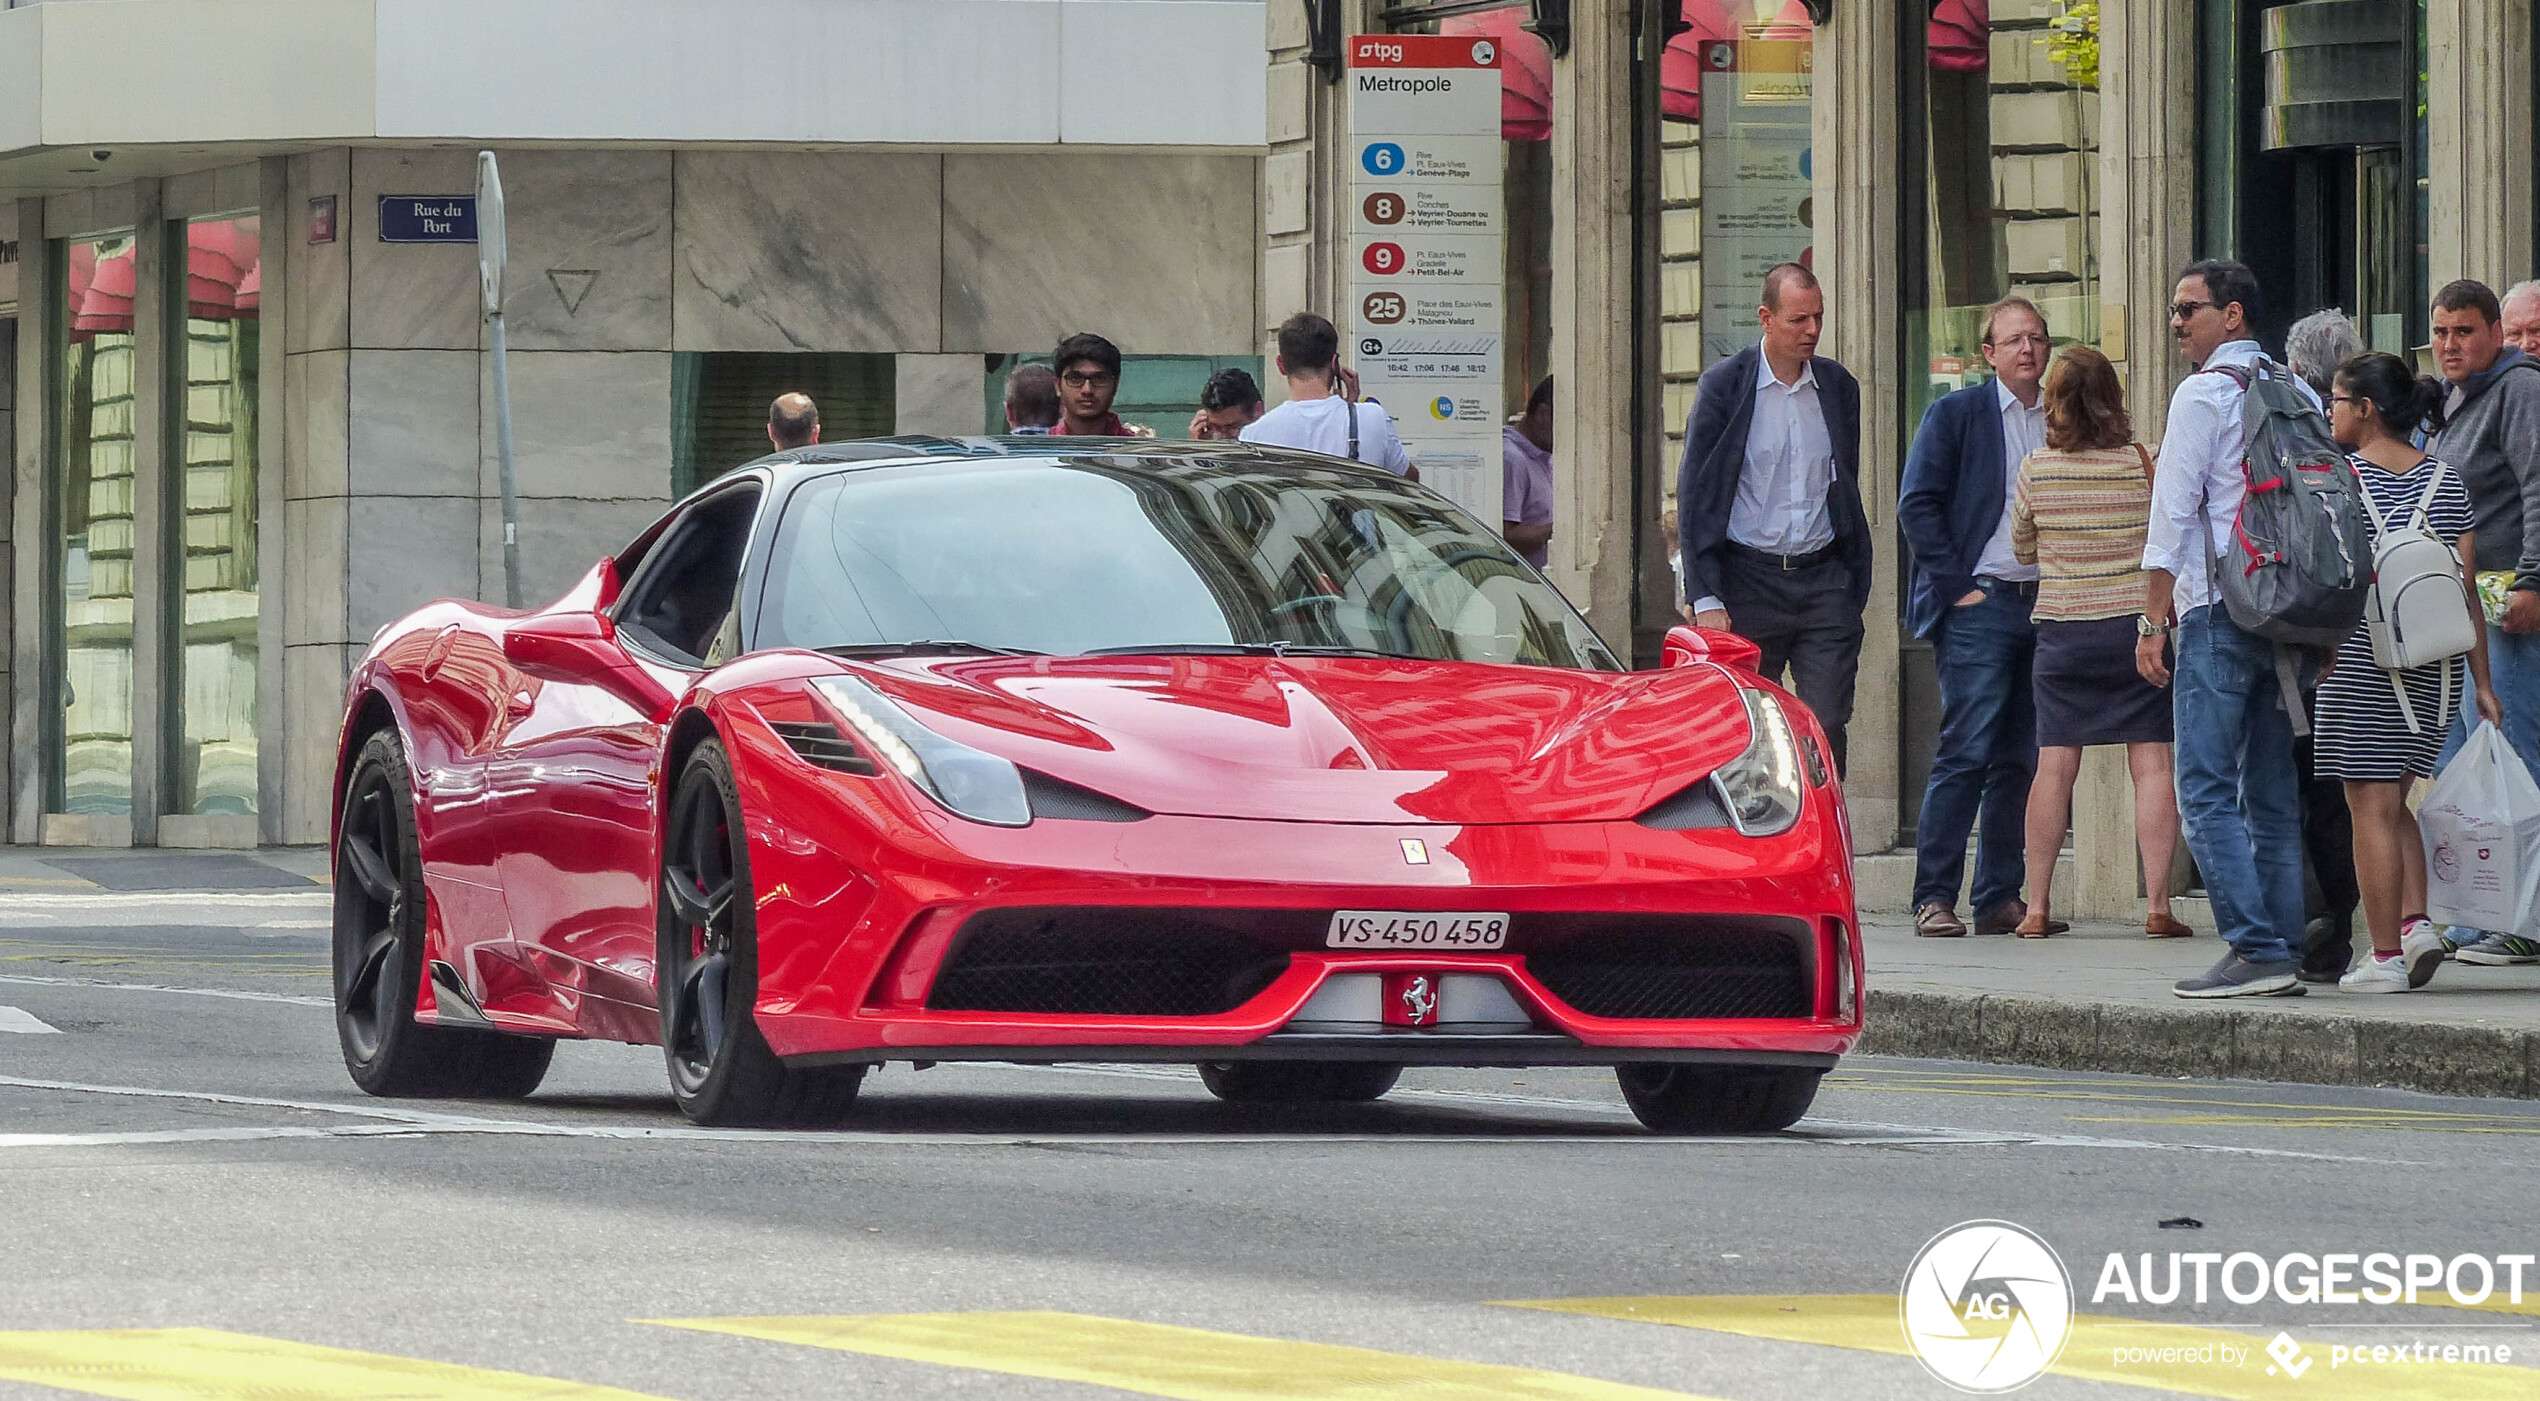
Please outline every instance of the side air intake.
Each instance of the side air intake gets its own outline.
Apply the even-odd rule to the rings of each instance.
[[[771,721],[770,725],[797,755],[808,763],[837,772],[870,777],[878,772],[875,764],[833,725],[823,722],[787,722]]]

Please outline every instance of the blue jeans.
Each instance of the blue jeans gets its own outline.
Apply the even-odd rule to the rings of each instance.
[[[2024,819],[2037,757],[2031,672],[2035,641],[2029,594],[1999,581],[1982,579],[1983,601],[1945,610],[1934,636],[1936,666],[1943,707],[1940,736],[1918,822],[1914,906],[1934,902],[1954,907],[1964,869],[1968,837],[1981,815],[1971,908],[1979,913],[2020,895],[2024,872]]]
[[[2271,642],[2241,630],[2219,605],[2191,610],[2179,622],[2173,680],[2177,796],[2187,844],[2200,869],[2221,935],[2242,958],[2261,964],[2298,959],[2304,930],[2300,799],[2291,719],[2283,709]]]
[[[2491,682],[2506,714],[2500,729],[2511,747],[2536,777],[2540,777],[2540,634],[2513,635],[2490,623],[2487,636]],[[2467,716],[2477,713],[2473,701],[2465,698],[2458,707],[2437,764],[2446,766],[2466,741],[2470,726]],[[2445,931],[2458,943],[2475,942],[2480,932],[2455,926]]]

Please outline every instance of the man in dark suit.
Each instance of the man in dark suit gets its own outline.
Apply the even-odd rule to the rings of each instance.
[[[1795,692],[1812,710],[1831,740],[1838,770],[1842,770],[1872,571],[1871,538],[1859,489],[1860,391],[1856,379],[1837,362],[1813,354],[1823,326],[1823,295],[1813,274],[1799,264],[1782,264],[1766,274],[1760,311],[1763,341],[1715,365],[1702,376],[1686,433],[1678,502],[1687,614],[1696,625],[1735,631],[1761,647],[1763,675],[1778,678],[1787,665]]]
[[[1967,932],[1955,912],[1971,827],[1979,832],[1971,903],[1978,935],[2010,932],[2026,917],[2022,891],[2026,805],[2037,762],[2031,681],[2038,568],[2017,561],[2012,548],[2012,500],[2020,463],[2045,442],[2040,383],[2051,351],[2047,323],[2033,302],[2010,296],[1985,310],[1980,350],[1997,378],[1945,395],[1928,409],[1904,468],[1897,516],[1914,560],[1907,620],[1917,635],[1932,638],[1942,702],[1941,732],[1918,822],[1914,902],[1918,935],[1954,938]]]

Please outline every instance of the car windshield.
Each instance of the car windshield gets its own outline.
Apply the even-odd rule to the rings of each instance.
[[[1565,600],[1492,534],[1423,489],[1345,468],[1261,458],[1139,458],[930,463],[845,472],[805,482],[787,501],[760,612],[758,645],[840,649],[954,638],[967,645],[1065,655],[1191,650],[1399,656],[1433,660],[1620,669],[1614,657]]]

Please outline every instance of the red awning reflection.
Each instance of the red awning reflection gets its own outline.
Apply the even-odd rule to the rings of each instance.
[[[260,220],[251,218],[192,223],[187,229],[187,313],[194,318],[225,319],[256,310],[260,288]]]
[[[1704,48],[1709,44],[1742,40],[1808,41],[1814,32],[1801,0],[1782,0],[1769,21],[1757,18],[1753,0],[1683,0],[1682,16],[1693,27],[1672,40],[1661,58],[1662,113],[1673,121],[1700,120]],[[1552,60],[1544,40],[1521,27],[1530,13],[1526,5],[1513,5],[1489,11],[1445,19],[1439,22],[1440,33],[1491,38],[1501,46],[1503,58],[1502,137],[1508,141],[1541,141],[1549,138],[1553,93]],[[1947,0],[1951,3],[1974,3],[1981,12],[1983,0]]]
[[[74,244],[70,250],[67,307],[70,318],[71,339],[84,342],[101,333],[131,333],[134,325],[133,306],[137,282],[134,245],[126,241],[116,253],[100,258],[96,243]]]
[[[1926,29],[1927,61],[1932,69],[1965,73],[1984,71],[1989,65],[1989,0],[1939,0]]]

